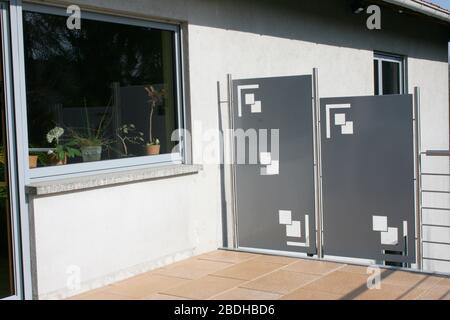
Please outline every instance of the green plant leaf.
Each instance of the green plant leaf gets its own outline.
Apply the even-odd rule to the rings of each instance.
[[[62,150],[61,149],[58,153],[58,157],[60,161],[64,161],[65,157],[65,152]]]

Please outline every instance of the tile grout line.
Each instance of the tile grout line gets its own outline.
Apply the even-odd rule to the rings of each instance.
[[[417,296],[414,300],[418,300],[422,297],[431,292],[431,291],[439,286],[441,286],[440,284],[442,281],[443,283],[445,279],[449,279],[446,277],[442,278],[441,279],[441,280],[427,289],[424,289],[424,292],[423,292]],[[443,285],[445,286],[443,287],[448,287],[448,288],[450,292],[450,286]]]
[[[302,289],[308,285],[320,280],[321,279],[337,271],[338,271],[348,265],[345,264],[341,266],[334,269],[323,274],[315,274],[305,273],[309,275],[314,275],[318,276],[318,278],[310,281],[292,290],[285,294],[283,294],[281,298],[292,293],[297,290]],[[330,294],[332,292],[320,291],[321,292],[329,293]],[[317,290],[311,290],[314,291],[319,291]]]
[[[323,261],[315,261],[319,263],[323,262],[328,263],[341,264],[337,267],[322,274],[307,272],[299,272],[285,269],[307,259],[287,257],[294,260],[287,263],[282,263],[267,261],[260,258],[266,256],[277,258],[279,256],[252,254],[255,255],[241,261],[233,262],[216,259],[213,257],[197,256],[177,262],[182,263],[189,261],[204,261],[223,264],[218,270],[208,272],[197,278],[187,278],[178,276],[163,274],[170,265],[146,272],[96,289],[99,294],[106,293],[118,298],[126,298],[136,300],[144,300],[145,296],[141,298],[114,292],[114,289],[120,288],[120,282],[125,282],[125,288],[127,281],[133,281],[133,278],[142,276],[144,278],[154,276],[162,277],[164,282],[164,278],[177,280],[185,280],[186,282],[181,284],[177,284],[151,293],[145,297],[150,297],[154,295],[163,295],[183,299],[187,299],[191,300],[192,298],[170,293],[165,293],[165,290],[170,290],[179,287],[192,285],[192,282],[208,277],[242,281],[242,282],[230,288],[217,293],[209,297],[200,300],[211,300],[219,296],[237,289],[242,289],[265,294],[271,294],[279,296],[277,300],[293,293],[336,272],[345,273],[351,275],[359,275],[366,276],[362,273],[343,270],[344,268],[353,264]],[[310,280],[303,284],[285,293],[270,290],[249,288],[244,286],[281,271],[312,276],[317,276],[317,279]],[[254,261],[258,262],[258,258],[262,264],[275,266],[276,268],[253,279],[244,279],[231,276],[213,274],[230,268]],[[415,289],[420,289],[422,292],[410,300],[417,300],[436,289],[442,286],[450,289],[450,286],[446,285],[445,281],[449,277],[432,276],[440,279],[439,281],[430,284],[428,289],[417,287],[421,282],[411,286],[407,280],[405,285],[394,283],[382,283],[399,289],[403,292],[402,296]],[[93,301],[97,292],[92,290],[78,295],[79,297],[93,295]],[[312,292],[328,294],[334,294],[333,292],[325,290],[311,290]],[[206,254],[211,254],[218,251],[213,251]],[[356,265],[364,268],[366,266],[360,265]],[[138,284],[142,283],[138,280]]]
[[[181,296],[176,295],[172,294],[165,293],[161,291],[159,291],[152,295],[162,295],[169,296],[177,298],[189,300],[193,300],[192,298]],[[139,300],[146,300],[145,298],[147,297],[145,297]],[[171,289],[173,288],[168,288]],[[146,296],[149,297],[151,296]]]
[[[247,262],[254,259],[258,258],[258,256],[256,256],[240,262],[234,262],[220,261],[207,259],[203,259],[198,257],[194,257],[194,260],[209,261],[215,262],[226,263],[230,265],[224,267],[213,272],[218,272],[225,269],[229,268],[241,263]],[[211,276],[224,279],[241,280],[245,281],[247,280],[233,278],[225,277],[221,277],[214,275],[210,273],[208,273],[199,278],[193,279],[191,279],[178,277],[174,277],[177,278],[187,280],[190,282],[201,279],[208,276]],[[184,284],[176,285],[176,286],[165,289],[163,290],[174,289],[190,283],[186,283]],[[172,295],[173,296],[181,298],[190,299],[192,298],[188,297]],[[165,291],[158,291],[158,294],[171,295],[163,292]],[[163,276],[169,277],[171,276],[164,275]],[[160,275],[162,274],[157,274]],[[235,288],[237,287],[232,287]]]
[[[244,280],[245,282],[237,286],[224,291],[213,296],[207,299],[211,299],[215,297],[235,289],[240,288],[255,291],[266,293],[272,293],[277,294],[283,296],[283,294],[281,293],[271,291],[257,290],[244,287],[240,287],[243,285],[250,282],[255,281],[276,272],[281,271],[292,272],[294,271],[284,270],[282,269],[285,268],[302,260],[299,259],[295,259],[295,260],[287,264],[283,264],[267,262],[269,264],[277,264],[281,267],[272,271],[250,280],[245,279],[241,279],[216,275],[212,275],[212,276],[224,278],[240,280]],[[306,284],[305,285],[309,284],[320,279],[323,276],[317,275],[320,277],[319,278],[311,281]],[[259,256],[252,258],[251,260],[259,258]],[[346,266],[347,265],[343,265],[337,269],[342,268]],[[302,287],[302,286],[293,290],[294,291]],[[328,272],[330,273],[338,269]],[[310,275],[312,274],[307,274]]]
[[[228,277],[217,275],[211,275],[213,276],[223,278],[239,280],[244,280],[244,283],[241,284],[217,294],[210,297],[208,300],[212,299],[215,297],[228,292],[237,288],[242,288],[240,286],[246,283],[248,283],[252,281],[254,281],[268,275],[280,270],[281,269],[286,266],[296,262],[297,261],[294,261],[286,265],[280,265],[280,267],[262,275],[251,280],[245,279],[241,279]],[[244,289],[262,292],[264,293],[268,293],[266,291],[256,290],[245,288]],[[278,265],[280,264],[272,263],[267,263],[270,264]],[[259,257],[255,257],[254,259],[258,258]]]

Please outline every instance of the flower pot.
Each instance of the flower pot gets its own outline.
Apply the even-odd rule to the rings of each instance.
[[[87,162],[100,161],[101,159],[102,150],[102,146],[84,146],[80,148],[83,160],[83,162]]]
[[[64,159],[65,160],[60,160],[55,154],[51,154],[48,159],[50,165],[58,166],[59,165],[66,165],[67,163],[67,154]]]
[[[37,155],[29,155],[29,167],[30,169],[35,168],[37,167],[38,157]]]
[[[148,155],[159,155],[160,151],[160,145],[148,145],[146,146],[147,154]]]

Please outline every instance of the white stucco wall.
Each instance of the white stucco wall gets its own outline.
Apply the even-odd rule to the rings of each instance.
[[[447,45],[440,29],[434,35],[416,34],[408,29],[409,17],[402,22],[398,36],[390,32],[397,23],[394,18],[386,21],[387,32],[371,33],[364,28],[364,21],[357,17],[347,16],[340,1],[317,1],[331,8],[319,16],[320,4],[315,4],[312,16],[302,11],[304,5],[285,0],[286,6],[277,5],[272,1],[145,1],[86,1],[71,1],[71,3],[108,8],[130,13],[187,22],[187,41],[184,45],[189,57],[185,62],[189,77],[189,107],[192,120],[201,121],[205,129],[218,127],[218,115],[216,81],[225,82],[227,72],[238,78],[304,74],[310,74],[315,66],[319,69],[320,96],[348,96],[373,94],[373,49],[408,55],[408,81],[410,94],[416,85],[422,88],[423,149],[448,149],[448,77],[446,61]],[[220,179],[219,166],[207,165],[199,175],[174,178],[35,199],[34,206],[37,292],[40,298],[59,298],[72,294],[67,285],[69,266],[80,266],[82,284],[81,291],[92,288],[193,255],[216,249],[222,242]],[[426,254],[434,256],[448,255],[449,247],[427,246]],[[426,263],[427,270],[450,271],[450,264]],[[448,170],[448,162],[440,160],[435,163],[426,163],[435,171]],[[450,217],[432,213],[429,218],[450,223]],[[448,233],[427,231],[425,237],[449,237]],[[442,183],[448,185],[448,179]]]
[[[219,192],[215,181],[208,183],[208,176],[214,176],[211,168],[207,167],[197,175],[192,175],[163,180],[144,182],[35,199],[34,204],[38,288],[41,298],[57,298],[73,293],[67,286],[79,270],[82,286],[79,290],[84,290],[122,279],[199,253],[217,248],[220,236],[220,221],[217,199],[214,195]]]

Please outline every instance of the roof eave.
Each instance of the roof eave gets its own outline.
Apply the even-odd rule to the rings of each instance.
[[[442,8],[433,5],[433,4],[418,0],[382,0],[389,3],[395,5],[409,9],[434,18],[445,22],[450,23],[450,12]]]

